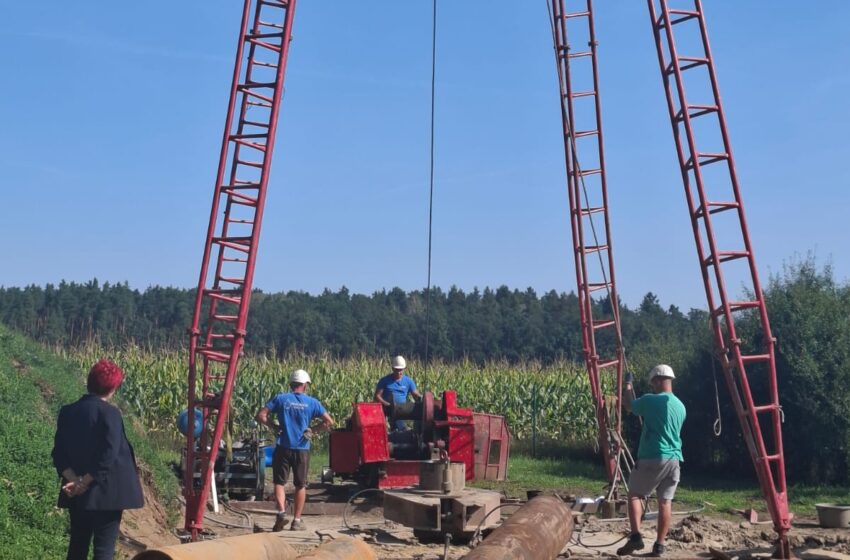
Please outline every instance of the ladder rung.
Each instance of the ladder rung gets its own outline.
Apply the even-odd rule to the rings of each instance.
[[[729,302],[730,311],[732,312],[739,311],[745,309],[749,309],[756,308],[760,306],[760,301],[737,301],[735,302]],[[712,315],[717,316],[721,315],[725,312],[725,308],[722,306],[713,310]]]
[[[765,362],[770,360],[770,354],[760,354],[756,355],[749,355],[741,356],[741,359],[744,364]]]
[[[216,314],[212,316],[214,320],[226,322],[235,322],[238,320],[238,316],[234,315],[222,315]]]
[[[236,89],[248,96],[250,96],[259,99],[264,102],[269,104],[269,106],[273,102],[273,98],[256,92],[251,89],[251,86],[244,84],[240,84]]]
[[[282,32],[275,32],[265,33],[259,32],[261,33],[252,33],[246,34],[246,40],[256,39],[277,38],[282,38],[283,35]],[[257,22],[261,25],[271,26],[275,24],[269,24],[261,22]]]
[[[580,58],[584,57],[588,57],[592,55],[592,51],[581,51],[573,53],[568,53],[567,56],[570,59]]]
[[[257,162],[241,160],[236,160],[236,163],[240,165],[244,165],[257,168],[262,168],[264,164],[262,163],[264,162]]]
[[[256,205],[258,201],[257,197],[252,197],[235,191],[231,189],[222,189],[222,193],[228,195],[235,202],[241,204],[252,206]]]
[[[596,322],[596,321],[592,323],[592,327],[595,331],[596,330],[616,325],[616,321],[612,320],[607,320],[605,321],[600,321]]]
[[[585,248],[585,252],[589,254],[590,254],[602,251],[608,250],[609,246],[608,244],[604,244],[602,245],[596,245],[586,246]]]
[[[591,90],[587,91],[583,91],[571,94],[569,97],[574,98],[579,98],[592,96],[596,96],[596,91],[594,90]]]
[[[771,455],[764,456],[761,458],[767,461],[776,461],[780,460],[781,456],[780,454],[775,454]]]
[[[246,243],[239,241],[234,241],[229,238],[213,238],[212,242],[228,248],[246,253],[250,252],[250,242]]]
[[[219,280],[233,284],[239,285],[243,285],[244,283],[244,279],[233,277],[227,277],[221,276],[220,275]]]
[[[706,258],[704,262],[708,266],[750,256],[748,251],[718,251],[716,255],[712,255]]]
[[[590,15],[590,11],[582,11],[584,12],[579,12],[567,13],[562,16],[564,20],[581,17],[586,17]]]
[[[207,294],[210,298],[235,304],[241,304],[241,297],[234,297],[219,293],[209,292]]]
[[[279,65],[272,63],[255,60],[251,63],[254,65],[271,68],[277,69]]]
[[[230,361],[230,355],[225,353],[221,352],[208,348],[198,348],[197,352],[206,358],[215,361],[225,363]]]
[[[693,113],[689,113],[691,118],[698,117],[707,114],[718,111],[718,106],[714,105],[693,104],[687,106],[689,111],[694,110],[696,111]]]
[[[708,64],[709,60],[708,58],[701,57],[697,57],[679,56],[678,59],[679,62],[684,61],[690,64],[680,65],[680,71],[686,70],[702,65]]]
[[[247,100],[246,103],[247,106],[258,107],[267,108],[271,108],[272,104],[267,102],[261,101],[253,101]]]
[[[260,183],[252,182],[245,182],[236,180],[234,184],[228,185],[222,185],[222,189],[240,190],[249,189],[257,189],[260,187]]]
[[[237,133],[235,134],[231,134],[229,137],[230,140],[243,139],[256,139],[263,138],[268,139],[268,133]]]
[[[587,284],[587,287],[590,292],[592,292],[608,288],[610,285],[610,283],[604,282],[602,283],[591,283]]]
[[[580,213],[584,216],[590,215],[602,212],[604,212],[605,208],[606,207],[590,207],[586,208],[581,208]]]
[[[262,152],[265,152],[267,147],[266,145],[239,138],[231,138],[231,141],[249,148],[255,149]]]
[[[263,5],[267,5],[271,7],[287,8],[289,4],[288,0],[259,0],[257,4]]]
[[[598,365],[598,369],[601,369],[600,370],[615,366],[619,364],[619,359],[614,359],[609,361],[603,362],[599,362]]]
[[[671,9],[667,12],[672,15],[679,15],[684,17],[669,20],[672,26],[673,25],[699,17],[700,13],[696,11],[688,10],[675,9]]]
[[[253,45],[268,49],[269,50],[280,53],[281,49],[280,46],[257,39],[252,38],[247,35],[245,40]]]
[[[256,121],[244,120],[243,119],[242,124],[258,127],[267,128],[267,129],[271,126],[267,123],[264,123]],[[268,136],[267,134],[264,136]]]
[[[592,168],[594,169],[589,169],[580,171],[579,174],[581,177],[593,175],[602,173],[601,172],[601,168]],[[572,171],[572,174],[575,175],[577,171]]]
[[[752,407],[756,414],[764,412],[773,411],[779,410],[779,406],[775,404],[770,404],[768,405],[756,406]]]
[[[586,131],[580,131],[575,133],[574,136],[576,139],[580,138],[594,135],[598,135],[598,130],[588,130]]]
[[[707,205],[709,209],[709,214],[715,214],[726,210],[738,208],[740,205],[736,202],[715,202],[709,201]],[[695,212],[696,216],[701,217],[705,215],[704,207],[700,206]]]
[[[226,333],[210,333],[209,336],[213,339],[219,339],[230,340],[235,339],[235,335],[234,334]]]
[[[253,220],[241,219],[228,219],[227,221],[228,223],[237,224],[244,224],[253,225],[254,221]]]
[[[256,23],[261,26],[269,27],[277,29],[283,29],[283,25],[267,22],[260,20]]]

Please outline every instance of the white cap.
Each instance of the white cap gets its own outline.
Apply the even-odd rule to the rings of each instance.
[[[672,379],[675,379],[675,375],[673,369],[669,365],[663,364],[655,366],[650,372],[649,377],[650,381],[656,377],[660,377]]]
[[[403,357],[399,355],[392,358],[392,368],[396,370],[402,370],[406,368],[406,362]]]
[[[312,383],[309,375],[305,370],[301,369],[296,369],[290,376],[290,383],[296,383],[301,384]]]

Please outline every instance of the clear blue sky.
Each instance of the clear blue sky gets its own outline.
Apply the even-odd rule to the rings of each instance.
[[[7,286],[75,280],[127,281],[139,289],[153,284],[192,287],[197,279],[225,111],[241,2],[71,2],[47,1],[6,3],[0,11],[0,84],[1,284]],[[385,287],[422,288],[426,277],[428,146],[430,71],[430,1],[368,0],[364,2],[300,0],[255,284],[265,291],[348,287],[366,293]],[[440,1],[437,92],[437,148],[433,284],[574,290],[557,88],[544,0]],[[850,207],[850,102],[850,41],[846,32],[850,4],[844,0],[820,0],[802,7],[798,1],[740,2],[707,1],[708,22],[760,271],[764,278],[796,254],[815,251],[820,262],[831,261],[840,280],[850,276],[846,215]],[[703,308],[703,293],[644,1],[596,0],[615,256],[622,299],[634,306],[647,291],[657,292],[664,304]]]

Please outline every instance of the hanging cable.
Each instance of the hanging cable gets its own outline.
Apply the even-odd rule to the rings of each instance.
[[[432,248],[433,197],[434,189],[435,134],[435,84],[436,62],[436,39],[437,17],[437,0],[432,1],[432,49],[430,127],[430,162],[429,195],[428,242],[428,250],[426,302],[425,346],[423,387],[426,392],[429,388],[428,380],[429,356],[429,342],[430,320],[431,294]]]

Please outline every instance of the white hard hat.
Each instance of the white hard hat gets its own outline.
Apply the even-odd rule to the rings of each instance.
[[[290,379],[290,383],[296,383],[301,384],[312,383],[309,375],[305,370],[301,369],[297,369],[291,374]]]
[[[662,377],[666,378],[675,379],[675,375],[673,369],[669,365],[661,364],[654,367],[650,372],[649,376],[650,380],[654,379],[656,377]]]
[[[392,358],[392,368],[395,369],[402,370],[406,368],[406,362],[403,357],[399,355]]]

